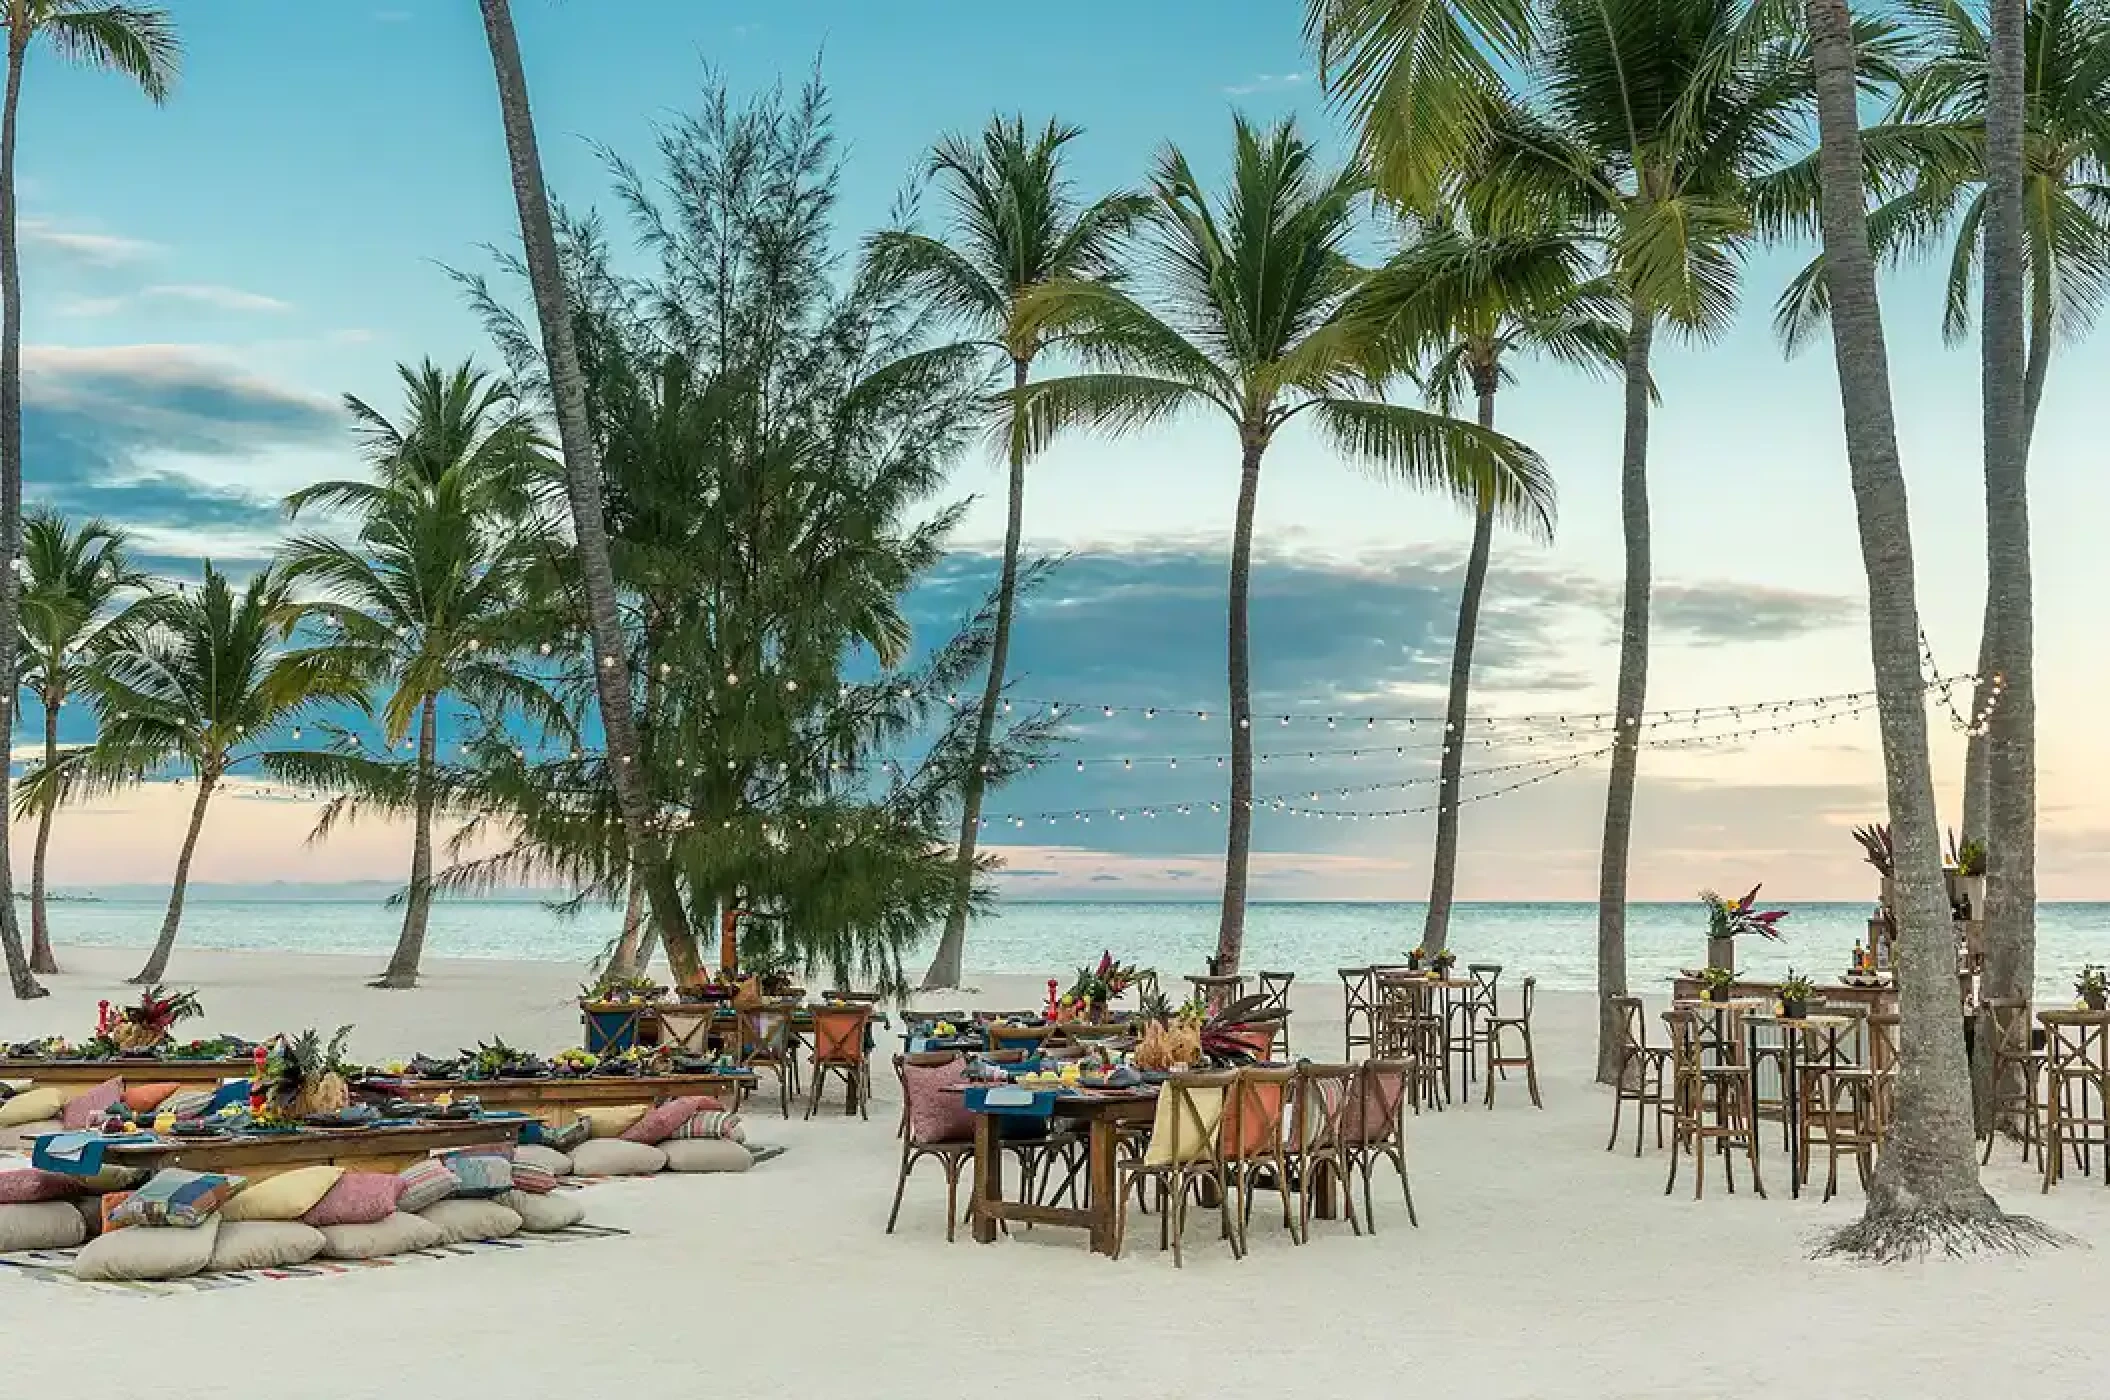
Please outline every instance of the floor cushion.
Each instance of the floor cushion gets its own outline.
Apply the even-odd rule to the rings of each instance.
[[[644,1118],[649,1109],[647,1104],[583,1108],[578,1111],[580,1119],[588,1123],[592,1140],[621,1137],[630,1128]]]
[[[737,1113],[707,1110],[699,1112],[677,1127],[670,1136],[674,1139],[726,1140],[736,1142],[745,1142],[745,1131],[741,1116]]]
[[[67,1248],[81,1244],[88,1236],[86,1225],[73,1203],[61,1200],[33,1203],[0,1205],[0,1254],[32,1250]]]
[[[48,1172],[32,1168],[0,1171],[0,1205],[30,1203],[69,1199],[84,1194],[85,1189],[83,1179],[65,1174]]]
[[[146,1168],[107,1164],[93,1174],[72,1177],[80,1186],[84,1194],[97,1195],[113,1192],[128,1192],[149,1180],[154,1173]]]
[[[17,1094],[0,1104],[0,1128],[10,1128],[59,1118],[64,1104],[63,1096],[54,1088],[44,1087]]]
[[[154,1281],[184,1278],[202,1271],[210,1262],[221,1226],[216,1214],[193,1226],[123,1229],[106,1233],[89,1242],[74,1259],[73,1272],[77,1279],[112,1281]]]
[[[222,1222],[296,1222],[324,1198],[344,1174],[342,1167],[317,1165],[294,1169],[250,1182],[221,1208]]]
[[[135,1225],[189,1227],[201,1224],[205,1218],[216,1214],[222,1206],[246,1185],[246,1179],[239,1176],[197,1172],[179,1168],[164,1168],[131,1193],[129,1199],[105,1220],[121,1227]]]
[[[618,1138],[592,1139],[578,1146],[571,1155],[574,1174],[582,1176],[616,1176],[653,1174],[665,1168],[668,1156],[660,1147],[630,1142]]]
[[[522,1165],[538,1168],[557,1177],[572,1175],[572,1163],[568,1154],[546,1146],[524,1145],[514,1149],[513,1158],[517,1170]]]
[[[460,1179],[437,1158],[427,1158],[402,1169],[398,1174],[403,1183],[396,1205],[398,1212],[416,1213],[453,1195],[460,1185]]]
[[[94,1198],[99,1207],[97,1225],[89,1231],[91,1235],[111,1232],[125,1227],[125,1222],[118,1218],[120,1211],[132,1195],[132,1191],[113,1191]]]
[[[82,1129],[98,1123],[112,1106],[121,1104],[124,1088],[123,1079],[112,1077],[63,1103],[59,1116],[67,1129]]]
[[[740,1143],[725,1140],[687,1139],[671,1141],[662,1145],[668,1170],[685,1173],[746,1172],[753,1164],[752,1154]]]
[[[422,1218],[442,1231],[445,1244],[502,1239],[520,1231],[523,1218],[519,1213],[491,1199],[458,1197],[439,1202],[422,1212]]]
[[[321,1253],[325,1243],[322,1233],[314,1227],[290,1221],[229,1221],[223,1217],[206,1269],[213,1272],[290,1267],[305,1264]]]
[[[183,1088],[179,1083],[154,1083],[129,1086],[122,1091],[123,1106],[134,1113],[152,1114]]]
[[[511,1149],[503,1146],[487,1146],[443,1152],[438,1159],[459,1180],[453,1196],[463,1198],[487,1198],[513,1188],[513,1167]]]
[[[656,1145],[674,1135],[677,1129],[700,1112],[723,1110],[719,1101],[708,1096],[685,1096],[666,1101],[651,1108],[637,1121],[619,1135],[626,1140]]]
[[[324,1237],[323,1257],[342,1260],[363,1260],[436,1247],[444,1240],[444,1233],[438,1226],[420,1216],[399,1211],[376,1223],[323,1227],[320,1232]]]
[[[522,1230],[533,1234],[565,1229],[584,1220],[584,1208],[577,1192],[555,1195],[541,1195],[515,1190],[493,1199],[520,1215]]]
[[[556,1175],[537,1165],[516,1160],[511,1165],[511,1186],[508,1193],[549,1194],[557,1189],[560,1180]]]
[[[315,1206],[299,1217],[302,1223],[318,1228],[339,1225],[373,1224],[385,1220],[396,1210],[404,1185],[403,1179],[395,1172],[344,1172]]]

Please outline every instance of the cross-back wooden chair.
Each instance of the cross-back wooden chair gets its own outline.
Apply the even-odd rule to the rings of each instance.
[[[1336,969],[1342,983],[1344,1012],[1344,1060],[1354,1060],[1357,1047],[1361,1046],[1367,1051],[1373,1045],[1375,997],[1373,966]]]
[[[1535,1002],[1535,977],[1526,977],[1522,983],[1521,1010],[1512,1016],[1492,1015],[1482,1024],[1486,1045],[1486,1064],[1484,1106],[1491,1109],[1495,1100],[1497,1082],[1506,1068],[1523,1068],[1528,1091],[1533,1106],[1544,1109],[1537,1078],[1531,1020]]]
[[[1283,1227],[1299,1243],[1299,1226],[1293,1213],[1289,1163],[1285,1135],[1292,1106],[1292,1088],[1298,1071],[1290,1066],[1277,1067],[1250,1067],[1239,1070],[1230,1091],[1223,1132],[1223,1153],[1240,1202],[1236,1218],[1241,1254],[1245,1249],[1257,1177],[1263,1170],[1271,1179],[1281,1202]]]
[[[1715,1042],[1696,1011],[1677,1008],[1663,1013],[1672,1048],[1674,1112],[1670,1168],[1664,1194],[1668,1195],[1675,1187],[1681,1151],[1689,1151],[1694,1159],[1695,1200],[1703,1197],[1706,1157],[1719,1150],[1728,1191],[1735,1193],[1732,1150],[1741,1148],[1748,1157],[1754,1188],[1762,1199],[1766,1195],[1759,1171],[1757,1127],[1751,1096],[1752,1067],[1743,1063],[1707,1064],[1708,1050]],[[1713,1117],[1708,1117],[1711,1097]]]
[[[1140,1161],[1118,1164],[1121,1181],[1116,1211],[1115,1258],[1124,1246],[1129,1196],[1155,1186],[1159,1198],[1160,1248],[1171,1247],[1177,1268],[1183,1265],[1182,1243],[1188,1198],[1205,1184],[1214,1187],[1223,1238],[1229,1241],[1235,1257],[1242,1255],[1242,1244],[1232,1224],[1230,1187],[1222,1145],[1222,1123],[1226,1097],[1238,1077],[1237,1070],[1174,1074],[1161,1086],[1148,1147]]]
[[[1874,1077],[1874,1097],[1875,1127],[1879,1144],[1895,1114],[1896,1081],[1899,1062],[1899,1015],[1894,1012],[1870,1014],[1866,1023],[1868,1038],[1868,1062]]]
[[[1296,975],[1292,972],[1276,972],[1262,971],[1258,974],[1259,994],[1266,999],[1262,1006],[1289,1011],[1289,994]],[[1281,1058],[1288,1059],[1288,1017],[1277,1023],[1280,1027],[1277,1038],[1277,1053]]]
[[[2040,1112],[2038,1086],[2046,1055],[2034,1043],[2029,998],[1989,998],[1985,1001],[1992,1032],[1991,1080],[1993,1100],[1990,1131],[1986,1135],[1982,1164],[1989,1163],[1995,1140],[2003,1129],[2020,1138],[2022,1159],[2027,1162],[2037,1141]]]
[[[1405,971],[1380,971],[1374,974],[1375,997],[1373,1057],[1404,1062],[1411,1066],[1409,1103],[1418,1114],[1424,1106],[1441,1111],[1449,1091],[1449,1066],[1445,1051],[1445,1024],[1438,1006],[1436,990],[1424,975]]]
[[[893,1234],[911,1171],[923,1160],[936,1160],[944,1173],[947,1191],[946,1239],[952,1243],[961,1214],[958,1192],[963,1167],[974,1158],[975,1144],[972,1135],[925,1138],[919,1135],[914,1124],[919,1117],[926,1121],[947,1116],[936,1111],[939,1097],[952,1092],[937,1081],[942,1077],[934,1073],[961,1058],[956,1053],[938,1058],[936,1063],[914,1064],[915,1059],[931,1060],[932,1056],[894,1056],[893,1063],[903,1098],[902,1155],[896,1189],[885,1232]]]
[[[1652,1114],[1656,1121],[1656,1146],[1663,1147],[1663,1121],[1669,1114],[1669,1084],[1671,1072],[1671,1051],[1666,1047],[1647,1045],[1645,1012],[1640,997],[1613,997],[1611,1003],[1622,1024],[1618,1073],[1615,1080],[1615,1110],[1606,1150],[1611,1152],[1617,1143],[1623,1106],[1631,1101],[1635,1106],[1634,1156],[1642,1155],[1645,1123]]]
[[[869,1118],[870,1080],[866,1035],[875,1009],[870,1003],[854,1003],[837,1006],[817,1006],[813,1011],[812,1085],[806,1116],[809,1120],[817,1112],[830,1075],[843,1079],[847,1105],[853,1101],[861,1118]]]
[[[1372,1059],[1359,1066],[1350,1105],[1343,1114],[1342,1143],[1346,1163],[1362,1181],[1364,1200],[1363,1220],[1373,1234],[1377,1232],[1370,1180],[1380,1162],[1389,1162],[1399,1173],[1411,1225],[1418,1228],[1406,1153],[1405,1112],[1417,1068],[1408,1061]]]
[[[1297,1243],[1309,1242],[1315,1200],[1321,1190],[1333,1189],[1356,1236],[1362,1233],[1356,1214],[1343,1134],[1344,1119],[1355,1100],[1358,1067],[1350,1064],[1322,1065],[1304,1062],[1296,1066],[1295,1101],[1290,1138],[1296,1172],[1299,1203]]]
[[[1050,1025],[1010,1025],[994,1021],[988,1025],[989,1044],[992,1051],[1021,1050],[1031,1055],[1038,1054],[1057,1033],[1057,1027]]]
[[[751,1070],[768,1069],[777,1077],[781,1112],[788,1120],[790,1103],[801,1091],[797,1040],[793,1027],[793,1007],[785,1004],[768,1003],[757,1007],[740,1008],[736,1012],[738,1049],[737,1059],[741,1067]]]
[[[2090,1147],[2104,1147],[2105,1178],[2110,1181],[2110,1012],[2082,1011],[2046,1011],[2038,1016],[2045,1030],[2046,1120],[2041,1156],[2044,1192],[2063,1178],[2067,1159],[2071,1156],[2085,1177],[2090,1171]]]

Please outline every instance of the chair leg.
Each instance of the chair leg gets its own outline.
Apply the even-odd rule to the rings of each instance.
[[[1522,1028],[1527,1088],[1533,1105],[1542,1110],[1544,1106],[1536,1074],[1535,1055],[1530,1024],[1527,1019]]]
[[[915,1161],[905,1147],[892,1205],[884,1232],[890,1235],[894,1232],[905,1191],[905,1187]],[[951,1221],[948,1214],[948,1230],[950,1238]]]
[[[1622,1108],[1626,1100],[1625,1077],[1631,1062],[1623,1058],[1619,1074],[1614,1083],[1615,1093],[1615,1111],[1605,1151],[1609,1152],[1615,1149],[1619,1135]],[[1493,1067],[1493,1056],[1490,1052],[1489,1059],[1490,1072]],[[1637,1066],[1637,1092],[1640,1086],[1639,1072]],[[1639,1152],[1637,1122],[1637,1157]],[[1637,1118],[1640,1111],[1637,1105]]]
[[[950,1160],[946,1163],[947,1171],[947,1241],[952,1244],[956,1238],[956,1229],[960,1213],[957,1198],[960,1173],[960,1163],[956,1160]]]

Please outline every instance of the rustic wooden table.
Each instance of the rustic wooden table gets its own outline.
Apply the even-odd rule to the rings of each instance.
[[[1000,1127],[1004,1114],[976,1112],[974,1204],[973,1234],[978,1243],[993,1243],[1003,1220],[1087,1229],[1093,1253],[1112,1256],[1115,1246],[1117,1194],[1115,1180],[1117,1129],[1121,1123],[1151,1120],[1157,1110],[1155,1092],[1125,1092],[1089,1092],[1063,1098],[1056,1106],[1055,1116],[1088,1124],[1088,1166],[1084,1208],[1061,1208],[1004,1200]]]
[[[188,1060],[141,1058],[115,1058],[90,1060],[0,1059],[0,1080],[27,1080],[37,1086],[97,1085],[115,1076],[132,1084],[175,1083],[190,1085],[213,1085],[228,1079],[247,1078],[255,1067],[251,1058],[220,1060]]]
[[[164,1139],[145,1143],[110,1143],[105,1150],[106,1164],[155,1170],[174,1166],[196,1171],[224,1171],[257,1178],[304,1166],[333,1165],[360,1171],[396,1171],[439,1150],[514,1143],[525,1119],[502,1119],[334,1131],[304,1130],[298,1133],[185,1142]]]
[[[474,1095],[485,1108],[503,1108],[576,1117],[578,1108],[660,1102],[691,1095],[710,1095],[725,1100],[729,1111],[738,1111],[742,1098],[755,1082],[753,1073],[695,1073],[657,1076],[598,1076],[447,1080],[415,1079],[365,1081],[368,1092],[397,1093],[412,1100],[429,1102],[444,1094],[458,1099]]]

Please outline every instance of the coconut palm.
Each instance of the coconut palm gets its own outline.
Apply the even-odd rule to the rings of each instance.
[[[30,510],[25,521],[22,588],[20,680],[42,708],[44,765],[54,768],[59,762],[58,724],[61,708],[81,689],[87,676],[115,650],[131,645],[156,604],[150,579],[130,566],[125,533],[96,517],[76,527],[53,509]],[[49,841],[58,803],[49,797],[38,805],[31,889],[32,939],[29,963],[36,973],[58,973],[48,925],[46,872]]]
[[[1618,369],[1624,349],[1616,288],[1593,270],[1589,243],[1579,228],[1554,224],[1498,231],[1461,208],[1414,221],[1418,233],[1406,248],[1374,273],[1355,297],[1350,317],[1363,319],[1395,355],[1414,367],[1440,411],[1453,416],[1470,397],[1481,428],[1493,430],[1498,390],[1514,378],[1508,363],[1514,355],[1540,356],[1589,370]],[[1441,755],[1431,886],[1420,947],[1428,955],[1445,948],[1456,876],[1463,743],[1447,742]],[[1474,508],[1474,529],[1463,578],[1444,733],[1461,736],[1467,726],[1472,659],[1493,537],[1493,504],[1484,498]]]
[[[1821,227],[1832,334],[1869,599],[1870,635],[1895,858],[1900,941],[1906,948],[1946,948],[1950,914],[1943,889],[1918,648],[1918,617],[1905,483],[1900,464],[1863,182],[1854,43],[1845,0],[1806,0],[1814,50],[1820,141]],[[1861,1220],[1832,1238],[1834,1251],[1887,1259],[1929,1252],[2014,1247],[2055,1237],[2030,1219],[2004,1216],[1980,1182],[1955,988],[1947,957],[1906,957],[1899,967],[1901,1071],[1896,1110]]]
[[[289,650],[281,644],[306,614],[284,573],[266,567],[239,589],[207,561],[202,584],[161,601],[152,626],[133,645],[115,650],[83,683],[100,719],[96,743],[62,758],[56,768],[38,767],[25,778],[26,797],[39,801],[51,785],[62,785],[66,797],[91,796],[142,782],[172,767],[187,773],[196,790],[160,936],[134,984],[157,985],[164,977],[183,914],[189,872],[211,797],[236,770],[252,765],[269,777],[307,785],[318,775],[314,754],[275,746],[281,730],[323,706],[366,705],[363,681],[321,649]]]
[[[561,726],[561,712],[541,685],[506,665],[505,651],[529,625],[535,578],[555,544],[538,510],[532,491],[547,470],[541,438],[510,390],[465,362],[449,373],[428,362],[416,369],[399,365],[407,407],[400,427],[357,397],[347,398],[373,478],[310,485],[285,501],[289,517],[316,506],[354,512],[359,526],[356,542],[312,533],[288,541],[281,558],[287,578],[322,590],[314,610],[331,630],[327,650],[338,666],[388,690],[380,709],[383,741],[393,751],[415,729],[416,755],[408,799],[413,822],[413,850],[403,923],[392,959],[376,986],[402,989],[416,985],[432,897],[432,827],[439,791],[435,773],[440,698],[461,695],[486,714],[517,706]],[[347,755],[340,781],[351,778],[353,792],[328,806],[316,834],[323,835],[363,797],[386,808],[402,797],[399,766]]]
[[[1472,509],[1485,500],[1497,517],[1542,535],[1551,534],[1554,491],[1537,454],[1491,430],[1370,396],[1367,338],[1342,310],[1364,275],[1345,253],[1368,182],[1356,166],[1328,170],[1289,120],[1262,132],[1240,117],[1235,122],[1231,179],[1221,199],[1209,198],[1181,151],[1168,147],[1156,164],[1149,267],[1156,273],[1162,312],[1114,286],[1085,282],[1055,283],[1028,298],[1028,324],[1064,336],[1097,370],[1028,386],[1028,448],[1073,423],[1124,430],[1156,423],[1192,408],[1220,411],[1238,433],[1240,475],[1229,571],[1228,626],[1229,721],[1232,757],[1226,866],[1216,962],[1220,971],[1236,970],[1242,951],[1252,805],[1251,686],[1247,614],[1254,515],[1264,454],[1286,423],[1306,415],[1342,455],[1388,478],[1449,494]]]
[[[1081,206],[1065,177],[1063,148],[1082,134],[1079,128],[1051,122],[1030,134],[1022,117],[991,119],[977,142],[948,136],[930,154],[929,172],[942,186],[951,215],[944,238],[905,229],[880,232],[868,242],[868,258],[886,279],[911,283],[971,337],[964,344],[1003,363],[1015,393],[1027,384],[1045,337],[1026,328],[1021,314],[1028,293],[1052,282],[1103,279],[1114,270],[1119,240],[1148,208],[1147,196],[1120,191]],[[956,860],[956,892],[940,943],[922,983],[926,989],[959,985],[988,753],[1005,682],[1019,570],[1027,455],[1019,399],[1009,400],[1007,520],[990,665],[976,717],[975,746],[965,777]]]
[[[625,835],[663,943],[679,976],[693,976],[700,965],[695,942],[637,764],[639,741],[633,714],[629,666],[601,497],[600,474],[588,417],[583,375],[568,312],[563,273],[537,147],[525,76],[508,0],[479,0],[495,74],[523,242],[523,261],[533,294],[564,471],[563,475],[594,653],[596,694]]]
[[[20,557],[22,537],[22,394],[21,371],[22,306],[15,173],[19,103],[27,55],[38,38],[67,60],[114,71],[131,79],[156,103],[165,100],[175,79],[180,50],[168,12],[151,6],[94,4],[91,0],[0,0],[0,22],[7,34],[8,62],[4,106],[0,106],[0,562]],[[14,994],[20,1000],[45,995],[25,957],[12,899],[0,900],[0,953],[4,953]],[[0,566],[0,675],[15,673],[19,601],[14,570]],[[0,830],[0,891],[14,887],[8,833]],[[0,811],[8,810],[9,772],[0,770]]]

